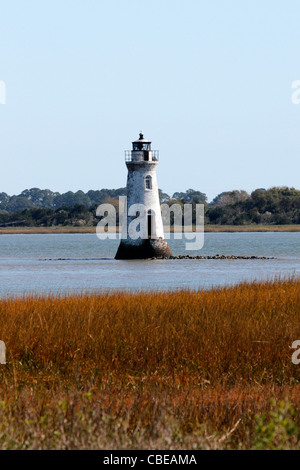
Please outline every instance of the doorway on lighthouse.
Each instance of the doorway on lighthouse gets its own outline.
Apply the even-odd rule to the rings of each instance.
[[[147,227],[148,239],[151,239],[152,237],[152,232],[154,225],[154,221],[155,215],[154,211],[150,210],[148,210],[147,215]]]

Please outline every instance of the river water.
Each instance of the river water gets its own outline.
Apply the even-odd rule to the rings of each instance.
[[[0,235],[0,297],[30,293],[70,293],[86,291],[129,290],[172,290],[180,288],[205,289],[215,286],[231,285],[248,280],[271,279],[276,277],[300,276],[300,233],[205,233],[203,249],[196,251],[185,251],[186,240],[168,240],[174,255],[238,255],[274,257],[276,259],[262,260],[162,260],[128,261],[113,260],[120,241],[116,240],[100,241],[95,234],[32,234]]]

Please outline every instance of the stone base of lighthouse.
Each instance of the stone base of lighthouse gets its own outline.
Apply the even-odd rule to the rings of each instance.
[[[141,240],[139,244],[133,244],[126,240],[122,240],[119,246],[115,259],[125,260],[132,259],[162,258],[168,258],[172,256],[172,252],[167,242],[162,238],[158,238],[156,239],[147,239]]]

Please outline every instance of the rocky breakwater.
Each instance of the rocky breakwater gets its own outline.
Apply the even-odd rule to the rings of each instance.
[[[217,255],[201,256],[199,255],[195,256],[185,255],[169,256],[168,258],[164,257],[160,257],[159,259],[183,260],[189,259],[210,260],[265,260],[276,259],[273,257],[265,257],[241,255],[225,255],[215,254]],[[149,258],[152,259],[158,259],[157,257],[155,258]]]

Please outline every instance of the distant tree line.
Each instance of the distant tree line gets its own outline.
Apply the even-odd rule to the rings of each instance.
[[[286,187],[274,187],[270,189],[257,189],[250,194],[242,190],[223,192],[216,196],[212,202],[208,203],[206,195],[202,192],[190,189],[184,192],[176,192],[171,196],[159,189],[160,201],[169,205],[176,204],[183,205],[189,203],[193,204],[193,222],[195,222],[195,210],[196,204],[204,203],[205,209],[205,224],[237,225],[262,224],[300,224],[300,190]],[[126,188],[112,189],[91,190],[86,193],[82,191],[61,193],[35,188],[25,190],[19,195],[9,196],[5,192],[0,193],[0,226],[20,225],[27,226],[42,226],[46,227],[58,225],[63,226],[71,225],[78,226],[96,226],[99,220],[96,216],[96,209],[99,204],[110,203],[115,206],[118,222],[119,214],[118,196],[126,196]]]
[[[11,213],[18,212],[27,209],[39,208],[56,210],[64,206],[73,207],[76,205],[83,205],[88,208],[103,203],[108,198],[116,198],[121,195],[126,195],[126,188],[112,189],[91,190],[86,193],[80,190],[75,193],[71,191],[61,194],[47,189],[43,190],[36,188],[23,190],[19,195],[10,196],[3,192],[0,195],[0,210],[4,210]]]
[[[208,206],[206,212],[206,218],[209,223],[214,224],[237,225],[260,224],[271,224],[275,225],[290,224],[300,224],[300,191],[294,188],[282,187],[275,187],[268,189],[257,189],[250,194],[244,191],[235,191],[220,193]]]

